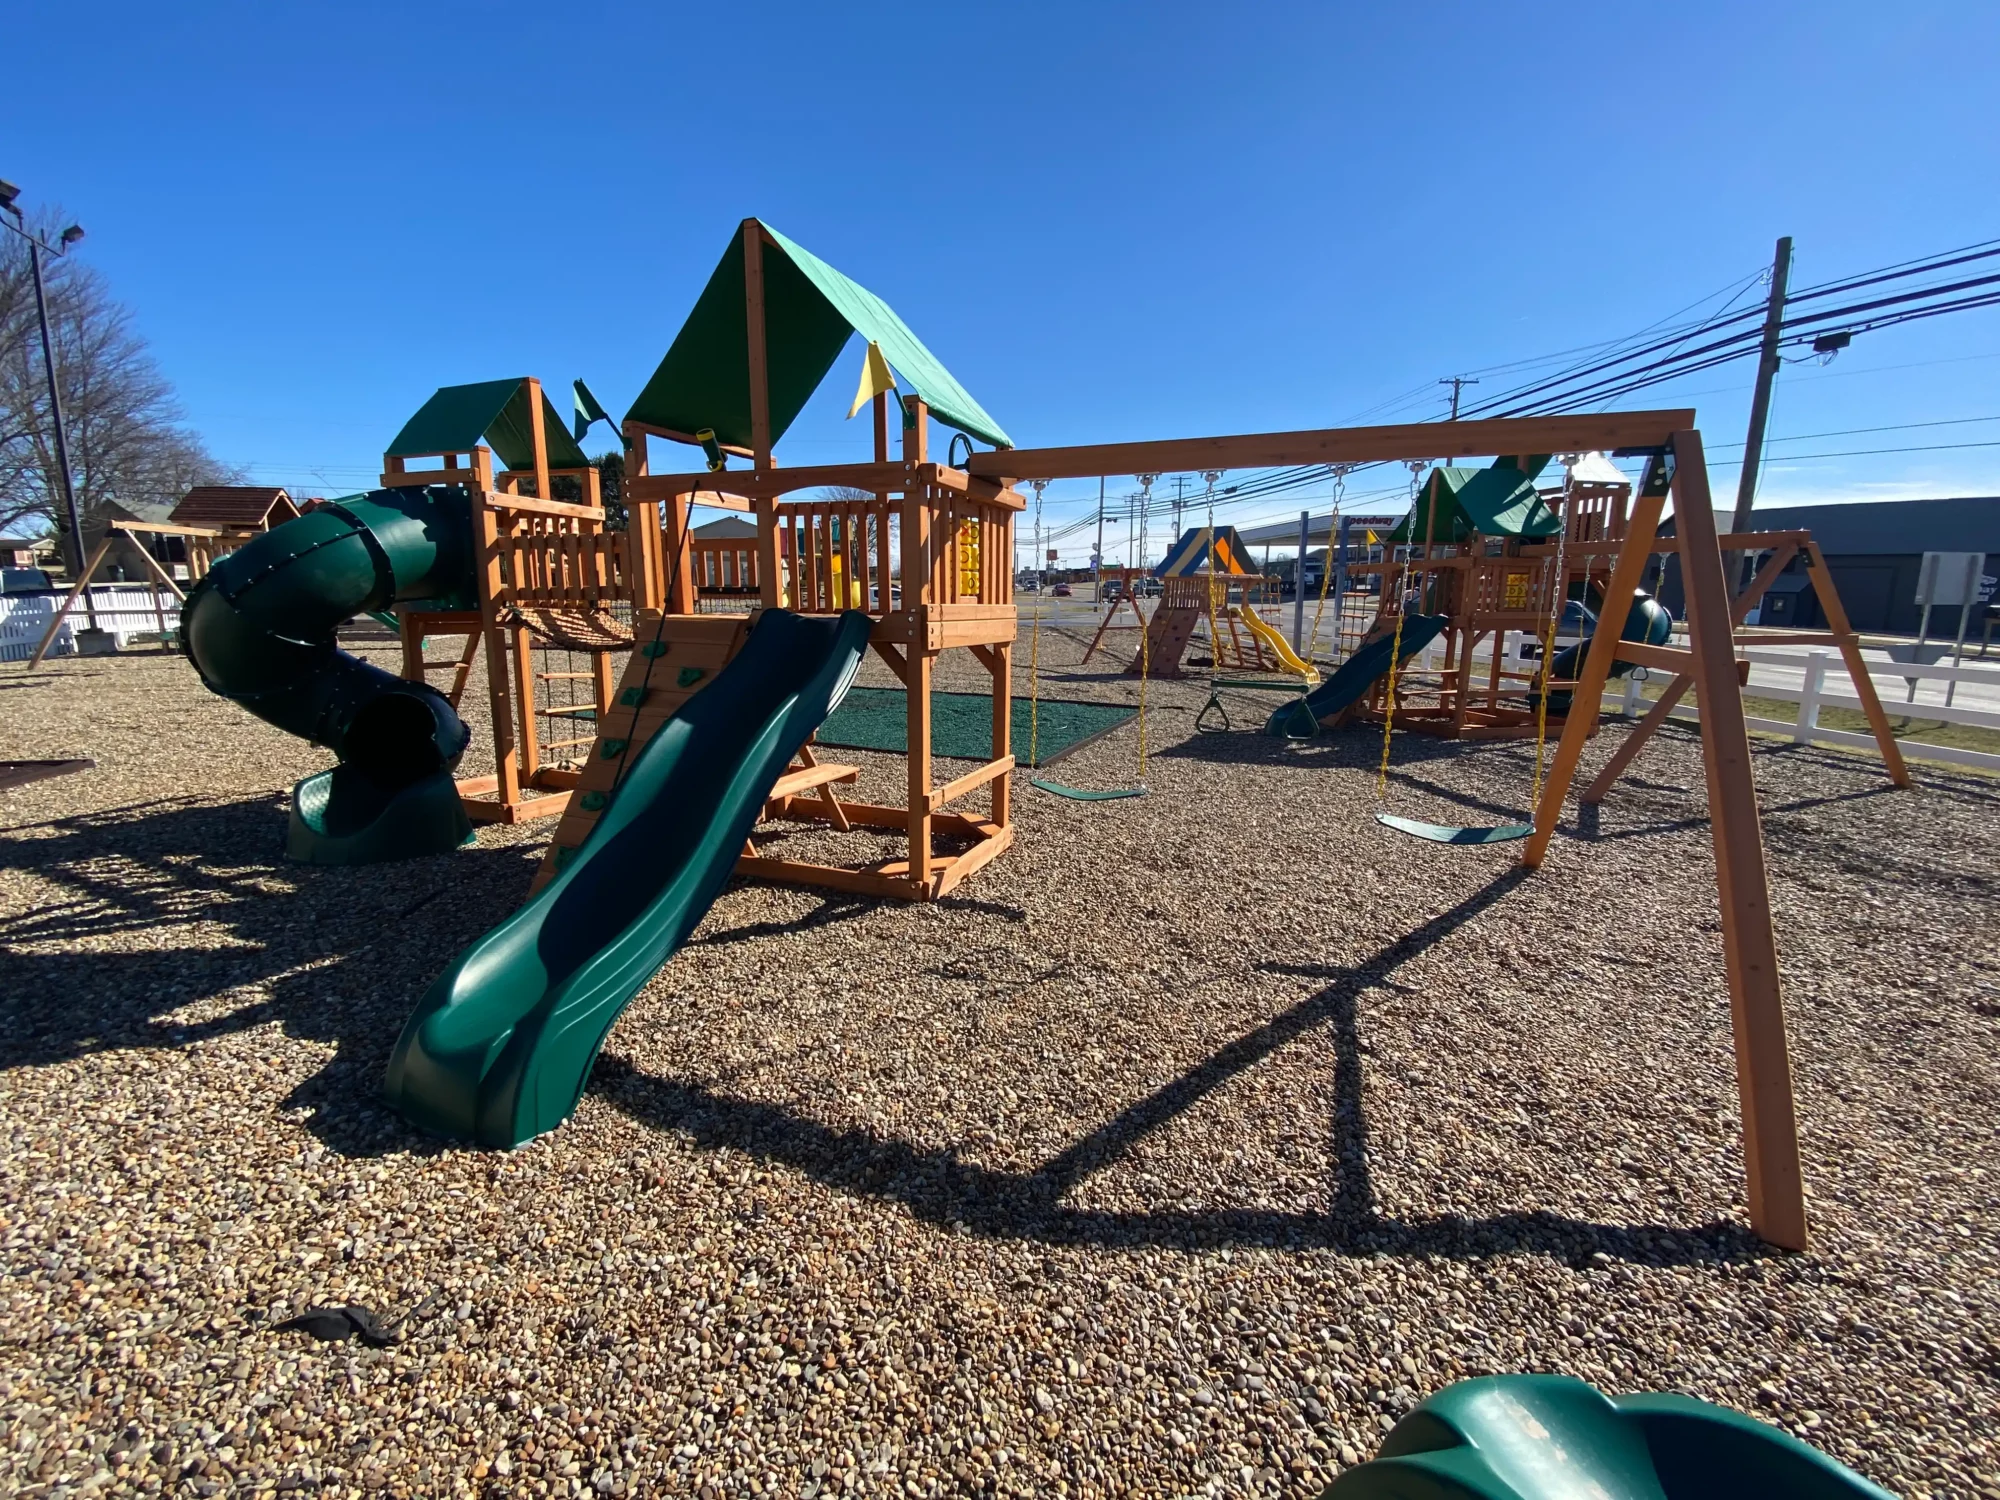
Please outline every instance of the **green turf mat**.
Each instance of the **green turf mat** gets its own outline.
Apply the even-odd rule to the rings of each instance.
[[[1042,699],[1038,708],[1037,759],[1029,759],[1030,699],[1018,696],[1013,699],[1012,750],[1021,766],[1046,766],[1135,717],[1135,709],[1112,704]],[[824,746],[906,753],[906,692],[901,688],[855,686],[825,722],[816,742]],[[990,757],[992,700],[988,695],[933,691],[932,698],[933,755],[982,761]]]

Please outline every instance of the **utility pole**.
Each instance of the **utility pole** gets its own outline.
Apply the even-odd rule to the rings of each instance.
[[[1097,519],[1096,542],[1093,558],[1093,579],[1094,601],[1102,606],[1102,561],[1105,501],[1105,479],[1100,475],[1100,490]]]
[[[1731,529],[1740,533],[1749,529],[1775,376],[1781,366],[1779,347],[1793,246],[1790,235],[1777,239],[1770,277],[1770,289],[1762,337],[1760,358]],[[1750,554],[1734,554],[1730,569],[1732,595],[1745,586]]]
[[[1148,539],[1150,504],[1150,489],[1158,474],[1137,474],[1141,489],[1138,499],[1138,537],[1136,565],[1142,569],[1148,568]]]
[[[1451,389],[1449,421],[1458,421],[1462,388],[1467,385],[1474,385],[1480,383],[1478,379],[1458,376],[1439,379],[1437,383],[1441,385],[1449,385]]]
[[[1463,386],[1481,383],[1477,379],[1459,376],[1440,378],[1437,384],[1451,386],[1449,421],[1455,423],[1459,418],[1460,403]],[[1444,460],[1447,467],[1452,463],[1453,458],[1449,456]]]
[[[1175,475],[1176,492],[1174,502],[1174,535],[1177,540],[1183,529],[1185,475]]]

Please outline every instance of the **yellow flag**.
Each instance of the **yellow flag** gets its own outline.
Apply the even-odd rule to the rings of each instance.
[[[1369,545],[1377,545],[1379,540],[1376,534],[1372,529],[1365,530],[1366,542]]]
[[[878,394],[895,389],[896,385],[892,372],[878,345],[871,341],[868,345],[857,392],[848,414],[850,420]]]

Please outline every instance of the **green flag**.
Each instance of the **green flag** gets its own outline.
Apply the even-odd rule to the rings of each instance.
[[[616,425],[605,411],[582,379],[578,378],[573,383],[574,416],[572,425],[574,440],[580,443],[590,426],[599,421],[605,422],[616,429]]]

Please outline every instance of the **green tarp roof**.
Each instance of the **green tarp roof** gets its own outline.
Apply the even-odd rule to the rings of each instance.
[[[999,447],[1013,446],[1006,433],[960,385],[886,303],[775,230],[763,226],[771,241],[762,255],[771,437],[775,445],[821,382],[854,333],[879,345],[903,388],[922,397],[937,420]],[[725,446],[752,446],[743,240],[739,232],[729,246],[658,368],[626,414],[629,419],[688,434],[710,427]]]
[[[1459,544],[1475,533],[1490,538],[1535,539],[1555,535],[1561,528],[1561,521],[1539,497],[1532,482],[1549,460],[1545,454],[1523,461],[1504,456],[1487,468],[1442,467],[1432,470],[1407,516],[1390,535],[1393,543]]]
[[[385,451],[388,456],[404,457],[468,451],[484,441],[507,470],[532,471],[534,463],[527,381],[522,378],[441,387],[409,420]],[[589,461],[544,393],[542,402],[545,439],[550,467],[556,469],[583,468]]]

